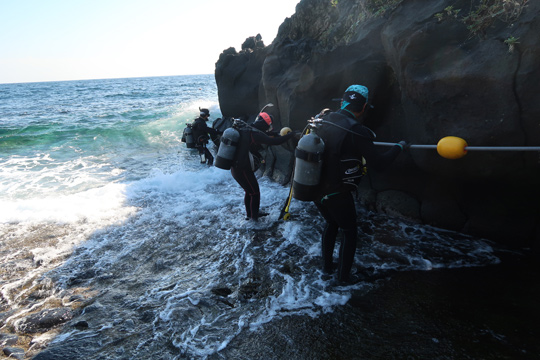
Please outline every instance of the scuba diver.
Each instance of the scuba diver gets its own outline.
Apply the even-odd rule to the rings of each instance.
[[[368,104],[368,88],[361,85],[351,85],[344,93],[341,102],[341,108],[335,112],[327,112],[321,116],[323,124],[317,129],[317,133],[324,142],[324,152],[322,156],[322,162],[320,184],[321,191],[314,202],[326,222],[325,228],[322,236],[322,249],[323,269],[328,275],[334,271],[333,254],[338,230],[342,229],[344,237],[340,244],[337,272],[337,278],[339,282],[349,283],[357,281],[350,276],[357,245],[357,215],[352,191],[356,190],[362,176],[366,169],[363,160],[373,169],[382,170],[390,164],[408,145],[404,140],[382,153],[377,151],[373,142],[375,135],[370,129],[362,125],[361,118]]]
[[[210,137],[215,143],[218,139],[219,134],[217,130],[212,128],[208,127],[206,123],[209,119],[210,114],[208,109],[203,108],[199,108],[200,112],[200,116],[195,119],[191,127],[193,135],[195,142],[195,147],[198,149],[201,160],[201,164],[207,163],[209,166],[213,165],[214,158],[207,146]]]
[[[284,143],[296,135],[293,131],[283,136],[276,133],[272,133],[273,127],[273,117],[265,112],[261,112],[251,126],[247,125],[239,129],[240,137],[231,170],[232,176],[245,192],[244,198],[247,220],[252,220],[257,221],[259,217],[269,214],[259,213],[260,201],[260,190],[258,182],[254,172],[258,169],[262,161],[262,156],[258,153],[262,148],[261,144],[272,145],[279,145]]]

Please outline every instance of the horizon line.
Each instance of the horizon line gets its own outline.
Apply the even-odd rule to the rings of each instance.
[[[44,83],[61,82],[84,81],[89,81],[112,80],[128,79],[147,78],[171,77],[188,76],[197,76],[210,75],[214,75],[212,72],[207,74],[191,74],[169,75],[163,75],[141,76],[130,76],[122,77],[100,78],[74,79],[64,80],[55,80],[33,81],[29,81],[7,82],[1,82],[0,80],[0,85],[10,85],[21,84]]]

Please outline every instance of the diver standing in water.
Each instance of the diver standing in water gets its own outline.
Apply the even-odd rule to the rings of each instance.
[[[339,249],[339,259],[337,271],[337,277],[339,282],[354,282],[350,275],[354,260],[357,243],[357,215],[352,191],[356,190],[364,171],[363,158],[369,166],[377,170],[381,170],[388,166],[401,152],[407,148],[407,143],[402,141],[383,153],[379,153],[373,144],[374,134],[371,130],[361,124],[361,118],[368,104],[368,89],[361,85],[351,85],[345,92],[342,98],[340,109],[323,116],[322,126],[317,129],[317,133],[324,142],[325,148],[322,159],[321,180],[321,193],[315,204],[326,221],[326,225],[322,237],[322,254],[324,271],[329,274],[334,271],[333,254],[338,230],[342,229],[344,236]]]
[[[216,141],[218,134],[217,130],[212,128],[208,127],[206,123],[209,119],[210,114],[208,109],[203,108],[199,108],[200,112],[200,116],[193,121],[192,128],[193,135],[195,142],[195,147],[198,149],[202,164],[206,163],[210,166],[213,165],[214,158],[210,151],[207,147],[208,142],[210,138],[214,141]]]
[[[257,221],[260,216],[268,215],[259,213],[260,203],[260,190],[258,182],[254,172],[259,168],[262,159],[258,156],[258,151],[262,148],[261,144],[272,145],[280,145],[292,138],[295,134],[291,132],[283,136],[270,137],[266,134],[273,130],[272,124],[273,120],[272,116],[264,112],[260,112],[252,126],[245,126],[239,129],[240,137],[231,170],[232,176],[245,192],[244,201],[247,219]]]

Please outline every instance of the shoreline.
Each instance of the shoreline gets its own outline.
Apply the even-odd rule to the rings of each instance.
[[[394,271],[375,278],[366,278],[369,283],[378,283],[373,289],[354,292],[348,303],[316,318],[294,315],[275,320],[254,331],[245,328],[222,350],[210,356],[209,359],[277,359],[290,358],[299,359],[540,359],[540,347],[536,344],[540,334],[540,290],[538,257],[534,255],[525,256],[509,251],[496,251],[500,264],[473,267],[449,268],[428,270]],[[38,240],[55,242],[65,229],[60,227],[40,229],[28,235],[26,246],[33,247]],[[75,303],[65,304],[76,308],[93,299],[81,295],[76,285],[52,296],[59,299],[74,299]],[[46,350],[46,340],[27,353],[33,355],[43,351],[42,358],[59,355],[56,351],[71,345],[60,343]],[[43,267],[31,257],[26,257],[28,249],[15,261],[20,265],[27,264],[18,272]],[[53,294],[39,281],[32,285],[26,296]],[[30,338],[21,333],[19,345],[28,350]],[[43,309],[50,308],[51,304],[43,303]],[[58,326],[53,333],[61,332],[63,328]]]

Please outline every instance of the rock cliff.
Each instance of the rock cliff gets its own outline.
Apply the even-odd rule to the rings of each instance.
[[[470,146],[540,146],[540,24],[540,3],[524,1],[507,2],[500,0],[359,0],[355,1],[303,0],[296,6],[296,13],[282,24],[275,40],[268,46],[264,46],[260,37],[249,38],[238,53],[233,49],[225,50],[216,64],[216,78],[222,115],[238,117],[255,114],[264,104],[271,102],[275,105],[271,110],[278,125],[301,130],[308,119],[324,108],[338,109],[335,101],[351,83],[364,84],[370,89],[370,99],[374,106],[365,117],[365,125],[377,132],[377,141],[392,142],[404,139],[414,144],[436,144],[444,136],[452,135],[464,138]],[[365,206],[439,227],[484,237],[519,247],[540,247],[540,154],[536,152],[471,151],[463,158],[456,160],[443,159],[434,150],[412,149],[405,153],[384,173],[370,171],[359,197]],[[276,165],[266,172],[283,182],[291,165],[291,151],[283,151],[277,157]]]

